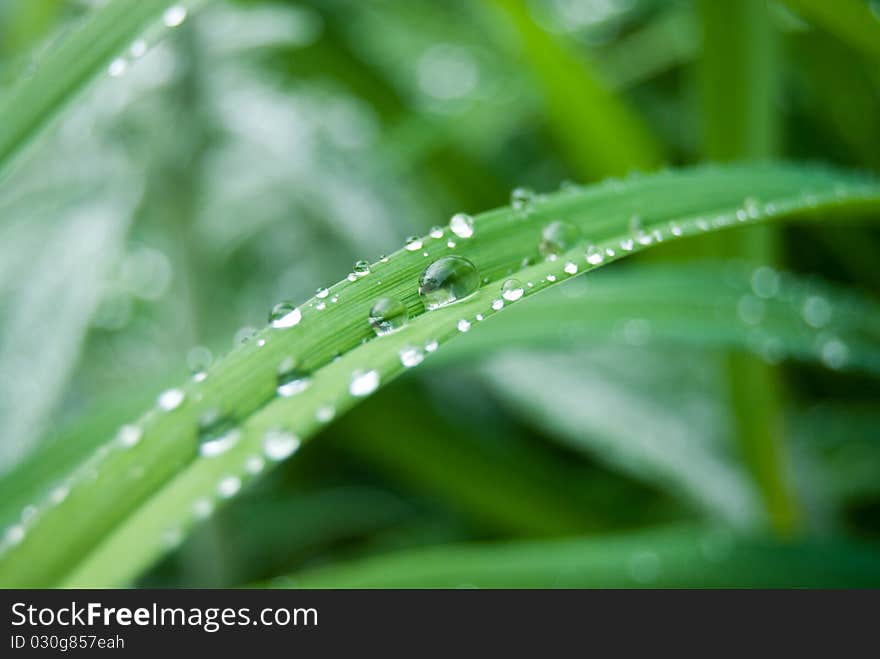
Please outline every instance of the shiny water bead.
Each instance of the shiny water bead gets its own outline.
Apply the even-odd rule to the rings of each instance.
[[[185,398],[185,395],[183,391],[175,388],[176,389],[168,389],[160,394],[157,399],[157,405],[162,410],[168,412],[178,408]]]
[[[578,269],[576,264],[572,262],[567,262],[563,269],[566,274],[573,275],[577,273]]]
[[[446,256],[438,259],[427,267],[420,278],[418,291],[427,309],[433,310],[463,299],[476,292],[480,285],[480,276],[475,265],[469,260],[459,256]]]
[[[329,405],[325,405],[318,408],[315,413],[315,417],[317,421],[324,423],[328,422],[334,418],[335,414],[335,408]]]
[[[474,219],[470,215],[463,213],[457,213],[450,219],[450,228],[453,233],[460,238],[470,238],[474,233]]]
[[[238,493],[241,488],[241,480],[236,476],[226,476],[219,481],[217,488],[217,492],[220,497],[226,499],[233,497]]]
[[[464,333],[468,331],[471,327],[471,323],[466,319],[460,319],[457,324],[457,328],[459,332]]]
[[[422,249],[423,244],[421,238],[417,236],[411,236],[405,239],[405,249],[409,251],[416,251]]]
[[[329,294],[329,289],[325,287],[323,287],[316,290],[316,297],[320,299],[322,299],[326,298]]]
[[[265,456],[270,460],[277,462],[285,459],[297,451],[301,443],[299,438],[287,430],[276,428],[266,432],[263,439],[263,451]]]
[[[590,245],[587,249],[585,255],[586,260],[589,264],[593,265],[597,265],[602,263],[604,259],[604,255],[601,249],[594,245]]]
[[[209,368],[213,360],[213,356],[210,350],[204,346],[196,346],[187,351],[186,361],[189,368],[193,374],[205,371]]]
[[[399,299],[388,297],[380,297],[372,306],[368,315],[368,320],[375,333],[380,336],[388,334],[400,329],[405,326],[408,320],[408,311],[406,305]]]
[[[512,190],[510,199],[512,209],[516,211],[521,211],[528,210],[534,201],[535,193],[532,189],[525,187],[517,187]]]
[[[364,260],[356,261],[353,267],[353,273],[358,277],[362,277],[367,275],[370,273],[371,269],[370,263]]]
[[[249,326],[244,326],[236,332],[233,338],[233,344],[237,346],[247,342],[257,334],[256,328]]]
[[[378,387],[380,383],[380,377],[378,371],[374,370],[355,370],[352,374],[349,386],[349,393],[354,396],[359,397],[367,396],[375,391]]]
[[[519,280],[511,278],[504,281],[501,288],[502,296],[505,300],[513,302],[518,300],[523,296],[524,292],[523,286]]]
[[[441,239],[444,234],[443,228],[439,226],[435,226],[430,229],[429,234],[431,238],[436,239]]]
[[[400,363],[406,368],[411,368],[421,363],[424,359],[425,355],[419,348],[411,345],[407,345],[402,348],[399,353]]]
[[[295,327],[301,321],[302,317],[301,311],[292,303],[284,301],[277,304],[270,310],[269,317],[270,326],[277,329]]]
[[[198,428],[199,454],[205,457],[213,457],[226,452],[237,442],[240,434],[232,418],[221,414],[219,410],[213,409],[204,413],[199,419]]]
[[[310,383],[309,375],[298,368],[295,360],[291,357],[286,357],[280,363],[277,369],[277,385],[276,392],[283,397],[290,397],[306,389]]]
[[[829,324],[831,320],[833,311],[831,305],[825,298],[815,295],[810,295],[804,301],[802,308],[802,316],[805,323],[815,328],[820,328]]]
[[[504,306],[504,301],[501,299],[497,299],[492,302],[491,307],[493,310],[497,311],[501,310]]]
[[[117,443],[124,447],[129,448],[139,443],[143,434],[142,428],[132,425],[123,425],[118,431],[116,437]]]
[[[580,233],[577,227],[569,223],[559,220],[547,224],[542,231],[539,247],[540,253],[546,258],[552,259],[570,249],[576,245],[580,238]]]
[[[428,353],[432,353],[437,350],[439,346],[439,342],[436,340],[431,340],[425,344],[425,351]]]

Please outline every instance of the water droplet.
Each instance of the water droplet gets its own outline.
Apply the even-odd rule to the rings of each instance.
[[[310,380],[307,374],[297,368],[295,360],[291,357],[287,357],[282,360],[277,369],[277,386],[276,391],[280,397],[290,397],[303,391],[309,386]]]
[[[778,293],[780,280],[778,273],[772,268],[768,266],[763,266],[758,268],[752,273],[751,280],[751,287],[754,293],[759,297],[767,299],[774,297]]]
[[[837,370],[843,367],[849,359],[849,348],[843,341],[836,337],[829,337],[822,345],[820,351],[820,357],[823,363],[829,368]]]
[[[539,245],[539,251],[546,258],[551,259],[563,253],[577,244],[580,237],[580,232],[577,227],[569,223],[557,220],[545,226],[542,232],[541,241]]]
[[[444,234],[443,228],[439,226],[435,226],[430,229],[429,234],[431,238],[437,239],[441,239]]]
[[[431,340],[425,344],[425,350],[427,353],[431,353],[435,352],[438,348],[439,344],[437,340]]]
[[[566,274],[573,275],[577,273],[578,269],[576,264],[572,262],[567,262],[564,267],[564,271]]]
[[[470,238],[474,232],[474,220],[470,215],[463,213],[458,213],[453,215],[450,221],[450,228],[454,234],[460,238]]]
[[[262,472],[265,466],[265,462],[263,458],[258,455],[252,455],[247,458],[244,465],[247,472],[252,475],[256,475]]]
[[[524,292],[523,286],[519,280],[511,278],[504,281],[501,288],[502,295],[503,299],[511,302],[519,300],[523,296]]]
[[[327,308],[326,307],[326,303],[322,301],[323,302],[320,302],[315,305],[315,309],[318,311],[322,311]]]
[[[422,249],[423,244],[421,238],[417,236],[411,236],[405,239],[405,249],[409,251],[416,251]]]
[[[288,431],[281,429],[271,429],[264,434],[263,443],[263,451],[267,459],[277,462],[287,458],[297,451],[301,444],[300,439]]]
[[[382,263],[388,263],[389,261],[389,257],[385,255],[381,255],[379,261]]]
[[[640,215],[637,214],[630,217],[629,224],[629,232],[638,243],[642,245],[647,245],[651,243],[651,236],[645,230],[643,221]]]
[[[601,249],[594,245],[590,245],[587,249],[585,255],[587,262],[592,265],[596,265],[601,264],[604,259],[604,257]]]
[[[57,487],[52,490],[49,496],[49,500],[53,505],[57,505],[63,502],[68,496],[70,491],[69,487],[63,485]]]
[[[188,351],[186,358],[187,365],[193,374],[205,371],[212,365],[213,357],[211,350],[204,346],[195,346]]]
[[[213,503],[210,499],[204,498],[199,498],[193,504],[192,509],[194,516],[198,519],[205,519],[211,515],[214,508]]]
[[[329,294],[329,289],[327,288],[319,288],[316,292],[316,297],[320,299],[322,299],[326,298]]]
[[[406,368],[411,368],[423,362],[425,356],[423,352],[415,346],[408,345],[400,349],[399,356],[402,365]]]
[[[160,394],[157,399],[157,403],[160,409],[167,412],[174,410],[183,402],[185,395],[183,391],[179,389],[168,389]]]
[[[141,440],[143,432],[141,428],[133,425],[123,425],[116,434],[116,440],[119,445],[128,448],[135,446]]]
[[[546,281],[551,282],[551,283],[556,282],[557,279],[555,275],[551,274],[548,274],[546,277]]]
[[[354,396],[361,397],[366,396],[372,393],[378,388],[380,381],[380,377],[378,371],[374,370],[357,370],[352,373],[349,389],[350,394]]]
[[[147,42],[143,39],[136,39],[131,45],[129,51],[132,57],[137,59],[143,56],[147,51]]]
[[[357,280],[358,276],[354,273],[352,272],[347,275],[347,280],[351,282],[353,282]]]
[[[324,423],[331,421],[335,415],[335,410],[333,406],[326,405],[318,408],[315,413],[315,417],[317,421]]]
[[[501,299],[497,299],[492,302],[491,307],[493,310],[497,311],[501,310],[504,306],[504,301]]]
[[[227,499],[236,495],[241,488],[241,480],[236,476],[226,476],[219,481],[217,488],[218,495],[222,498]]]
[[[280,302],[271,309],[269,316],[269,322],[273,328],[288,328],[296,326],[302,319],[301,311],[291,302]]]
[[[447,247],[450,249],[452,249],[456,247],[456,243],[454,241],[450,240],[448,241],[447,242]]]
[[[632,251],[634,247],[634,240],[627,238],[620,241],[620,246],[622,250],[627,251]]]
[[[471,323],[466,319],[460,319],[457,324],[457,328],[459,332],[464,333],[468,331],[471,327]]]
[[[174,5],[165,10],[163,14],[163,21],[166,26],[170,28],[177,27],[183,23],[187,16],[187,11],[185,7],[178,5]]]
[[[516,211],[523,211],[528,210],[535,198],[535,193],[532,189],[525,187],[517,187],[512,190],[510,200],[512,209]]]
[[[750,325],[757,325],[763,320],[764,314],[764,304],[762,300],[752,295],[743,295],[738,302],[737,307],[737,311],[738,315],[743,322]]]
[[[246,326],[239,329],[233,337],[233,341],[234,345],[240,345],[247,342],[257,334],[257,331],[254,327]]]
[[[258,339],[256,346],[257,345],[258,347],[262,347],[266,345],[266,340],[263,338]]]
[[[358,277],[362,277],[367,275],[370,273],[371,269],[370,263],[364,260],[359,260],[354,263],[353,270],[354,274]]]
[[[829,324],[832,317],[832,308],[829,302],[825,298],[815,295],[811,295],[806,298],[803,304],[802,311],[802,317],[807,324],[815,328],[820,328]]]
[[[118,77],[124,74],[128,67],[127,61],[122,58],[113,59],[108,67],[108,74],[112,77]]]
[[[418,291],[424,303],[427,310],[433,310],[466,298],[476,292],[480,284],[480,275],[472,262],[460,256],[446,256],[440,258],[427,267],[420,278]]]
[[[204,457],[213,457],[223,454],[235,445],[239,439],[240,433],[231,418],[222,415],[216,408],[203,413],[199,420],[198,426],[199,453]]]
[[[393,332],[400,329],[405,326],[408,320],[408,311],[406,305],[398,299],[389,297],[381,297],[374,303],[369,312],[368,321],[377,335],[382,336]]]
[[[19,524],[16,524],[8,527],[4,534],[4,540],[7,545],[14,546],[19,544],[24,540],[26,533],[24,526]]]

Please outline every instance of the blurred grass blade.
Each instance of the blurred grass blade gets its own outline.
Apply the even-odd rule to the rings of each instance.
[[[161,16],[166,9],[174,4],[176,0],[112,0],[104,6],[88,15],[82,24],[41,61],[31,76],[22,80],[20,84],[3,97],[0,106],[0,176],[10,161],[41,130],[46,126],[56,113],[80,91],[85,85]]]
[[[138,432],[103,446],[41,502],[34,502],[33,514],[7,531],[0,567],[0,583],[7,585],[97,585],[126,583],[169,548],[168,538],[179,538],[199,519],[203,501],[223,503],[265,470],[264,441],[268,432],[279,429],[307,440],[332,417],[352,407],[370,391],[404,373],[414,353],[419,360],[431,357],[431,349],[480,324],[480,319],[502,312],[501,286],[513,273],[522,282],[525,300],[561,281],[661,243],[717,230],[788,219],[878,218],[880,185],[868,178],[833,170],[780,165],[699,168],[631,178],[588,187],[571,186],[557,193],[537,196],[520,208],[503,208],[478,215],[470,238],[446,232],[441,238],[427,236],[371,267],[369,275],[344,279],[319,298],[304,302],[292,316],[294,327],[267,327],[212,367],[203,380],[186,383],[175,394],[183,399],[169,411],[156,406],[136,422]],[[452,253],[471,260],[479,270],[481,287],[465,300],[425,313],[416,282],[428,263]],[[218,456],[200,457],[197,427],[206,414],[218,414],[237,423],[237,440]],[[368,312],[378,296],[399,297],[409,308],[410,321],[403,330],[376,338],[367,321]],[[580,235],[566,242],[556,259],[539,259],[539,244],[546,224],[564,217]],[[279,364],[290,358],[310,379],[310,385],[293,397],[276,396]],[[632,215],[640,214],[642,226],[631,229]]]
[[[780,0],[799,15],[830,33],[853,48],[873,58],[880,59],[880,9],[874,1],[858,0],[835,0],[831,2],[824,0]]]
[[[492,588],[589,588],[666,587],[805,587],[824,588],[847,587],[877,587],[880,583],[880,549],[876,545],[848,543],[780,544],[735,536],[720,530],[672,527],[604,537],[482,545],[463,545],[407,551],[304,572],[266,585],[273,587],[312,588],[444,588],[467,587]]]

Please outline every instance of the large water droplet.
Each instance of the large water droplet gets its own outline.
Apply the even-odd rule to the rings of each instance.
[[[422,248],[423,244],[421,238],[417,236],[411,236],[405,239],[405,249],[409,251],[416,251]]]
[[[357,370],[352,373],[349,389],[350,394],[354,396],[361,397],[366,396],[372,393],[378,388],[380,381],[380,377],[378,371],[374,370]]]
[[[206,412],[200,417],[198,427],[199,453],[204,457],[212,457],[223,454],[235,445],[239,438],[240,433],[231,417],[223,416],[218,410],[214,409]]]
[[[460,319],[457,323],[457,328],[459,332],[464,333],[470,330],[472,324],[466,319]]]
[[[204,346],[195,346],[188,351],[186,358],[187,364],[193,374],[206,371],[210,366],[213,360],[213,356],[210,350]]]
[[[601,264],[604,259],[603,251],[595,245],[590,245],[587,249],[585,255],[587,262],[592,265],[596,265]]]
[[[580,233],[577,227],[564,221],[554,221],[545,226],[542,232],[541,241],[539,245],[539,250],[544,257],[552,259],[575,246],[580,238]]]
[[[355,262],[353,269],[354,274],[358,277],[362,277],[368,275],[371,270],[370,263],[364,260],[360,260]]]
[[[325,287],[323,287],[316,290],[316,297],[320,299],[322,299],[326,298],[329,294],[329,289]]]
[[[297,451],[300,445],[300,439],[288,431],[281,429],[270,429],[265,435],[263,441],[263,450],[266,457],[270,460],[278,462],[285,459]]]
[[[427,267],[420,278],[418,291],[427,309],[433,310],[463,299],[476,292],[480,285],[480,276],[475,265],[469,260],[459,256],[446,256],[440,258]]]
[[[278,394],[283,397],[290,397],[306,389],[310,383],[309,375],[297,368],[296,361],[291,357],[286,357],[279,365],[277,371],[277,386],[276,390]]]
[[[377,335],[382,336],[393,332],[404,327],[408,319],[408,311],[406,305],[401,301],[395,298],[387,297],[382,297],[377,300],[370,309],[368,319],[370,324]]]
[[[450,219],[450,228],[454,234],[460,238],[470,238],[474,232],[474,220],[470,215],[463,213],[457,213]]]
[[[517,301],[523,296],[524,290],[520,281],[512,278],[504,281],[501,288],[503,298],[508,301]]]
[[[532,189],[525,187],[517,187],[512,190],[510,199],[512,209],[516,211],[527,211],[535,199],[535,193]]]
[[[173,410],[180,406],[186,396],[183,391],[179,389],[168,389],[160,394],[157,399],[157,405],[164,411],[168,412]]]
[[[165,10],[163,14],[163,22],[168,27],[177,27],[183,23],[187,16],[187,12],[186,8],[180,5],[173,5]]]
[[[280,302],[273,307],[269,314],[269,322],[273,328],[289,328],[295,326],[301,321],[302,317],[301,311],[291,302]]]

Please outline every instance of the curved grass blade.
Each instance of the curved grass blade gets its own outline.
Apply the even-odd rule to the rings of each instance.
[[[674,527],[604,537],[482,545],[466,545],[414,550],[323,568],[273,581],[268,587],[319,588],[345,587],[350,588],[448,588],[461,587],[502,588],[544,588],[549,584],[558,588],[695,587],[860,587],[876,587],[880,582],[880,548],[867,544],[841,543],[784,544],[735,536],[724,530]]]
[[[711,167],[639,177],[539,196],[517,209],[503,208],[477,216],[472,237],[463,238],[446,231],[441,238],[425,237],[419,249],[405,249],[373,265],[370,274],[348,278],[298,308],[303,320],[291,328],[267,328],[212,367],[204,379],[181,386],[182,402],[172,410],[152,409],[135,425],[139,432],[107,444],[60,485],[64,496],[44,499],[27,522],[8,529],[0,569],[0,582],[9,585],[97,585],[126,583],[168,548],[168,539],[178,538],[198,519],[203,500],[228,499],[267,467],[266,432],[280,429],[306,440],[331,418],[358,403],[369,390],[403,373],[414,349],[420,357],[496,312],[502,283],[513,274],[524,283],[526,299],[558,282],[666,241],[766,221],[876,217],[880,208],[880,186],[870,179],[832,170],[779,165]],[[436,258],[451,254],[467,257],[480,269],[483,286],[466,300],[425,313],[415,286],[423,269]],[[378,296],[395,296],[407,303],[412,321],[399,332],[375,338],[366,320],[368,311]],[[217,412],[237,423],[237,441],[220,455],[199,456],[198,427],[200,418]],[[554,260],[539,260],[538,245],[546,223],[562,218],[579,229],[583,237]],[[291,398],[276,396],[278,365],[289,357],[310,377],[310,385]],[[639,228],[630,228],[632,215],[641,215]],[[367,380],[352,381],[354,373],[369,373]]]
[[[872,9],[877,5],[863,0],[838,0],[832,3],[821,0],[781,0],[790,8],[809,21],[814,23],[856,49],[873,58],[880,58],[880,9]]]
[[[117,55],[123,51],[173,4],[176,0],[112,0],[104,6],[90,14],[83,24],[42,61],[33,74],[4,97],[0,109],[0,175],[13,158],[52,118],[80,90]]]

